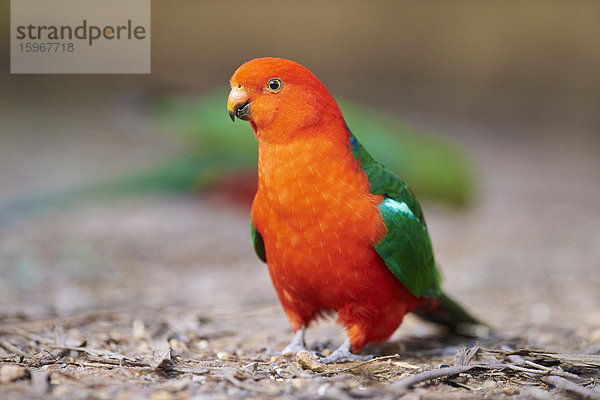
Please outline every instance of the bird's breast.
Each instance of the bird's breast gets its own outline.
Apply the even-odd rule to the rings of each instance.
[[[306,270],[326,272],[334,267],[352,262],[359,264],[364,257],[373,257],[372,245],[383,237],[385,227],[377,206],[382,200],[381,196],[371,195],[368,179],[347,147],[330,141],[297,140],[289,144],[259,144],[259,188],[253,205],[252,216],[255,225],[263,237],[270,268],[300,271]]]

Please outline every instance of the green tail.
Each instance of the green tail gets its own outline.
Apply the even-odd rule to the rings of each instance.
[[[425,320],[447,327],[449,334],[454,334],[479,337],[484,336],[490,333],[490,329],[483,323],[473,316],[454,300],[443,293],[438,298],[426,299],[424,303],[413,311],[417,316]]]

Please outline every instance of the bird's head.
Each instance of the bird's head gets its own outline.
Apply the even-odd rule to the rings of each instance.
[[[234,122],[236,117],[250,122],[258,138],[270,141],[285,142],[300,134],[309,128],[323,123],[324,119],[329,118],[343,122],[343,118],[335,101],[324,86],[313,73],[299,64],[289,60],[277,58],[258,58],[247,62],[238,68],[230,80],[231,89],[227,104],[230,117]]]

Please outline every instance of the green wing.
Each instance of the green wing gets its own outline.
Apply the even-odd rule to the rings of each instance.
[[[265,249],[264,245],[264,241],[261,234],[258,232],[251,221],[251,235],[255,252],[260,259],[264,262],[267,262]]]
[[[351,133],[350,140],[351,148],[354,155],[367,175],[371,186],[371,193],[383,195],[385,200],[378,206],[387,228],[387,235],[375,246],[376,250],[393,273],[407,288],[410,292],[419,297],[438,297],[441,293],[440,285],[441,281],[434,259],[432,247],[426,225],[421,208],[416,198],[404,182],[391,171],[377,162],[364,148]]]

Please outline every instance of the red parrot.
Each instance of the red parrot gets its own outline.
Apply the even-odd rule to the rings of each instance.
[[[349,129],[336,102],[318,78],[306,68],[292,61],[278,58],[259,58],[247,62],[238,68],[230,80],[231,89],[228,100],[229,115],[249,122],[258,141],[258,188],[251,210],[251,231],[256,253],[267,265],[277,295],[296,335],[283,352],[305,350],[304,331],[317,317],[334,312],[347,333],[347,340],[328,357],[320,358],[322,363],[364,359],[356,354],[368,343],[378,344],[388,339],[401,323],[405,314],[414,311],[451,327],[477,321],[441,291],[440,280],[422,210],[414,195],[402,180],[372,158]]]

